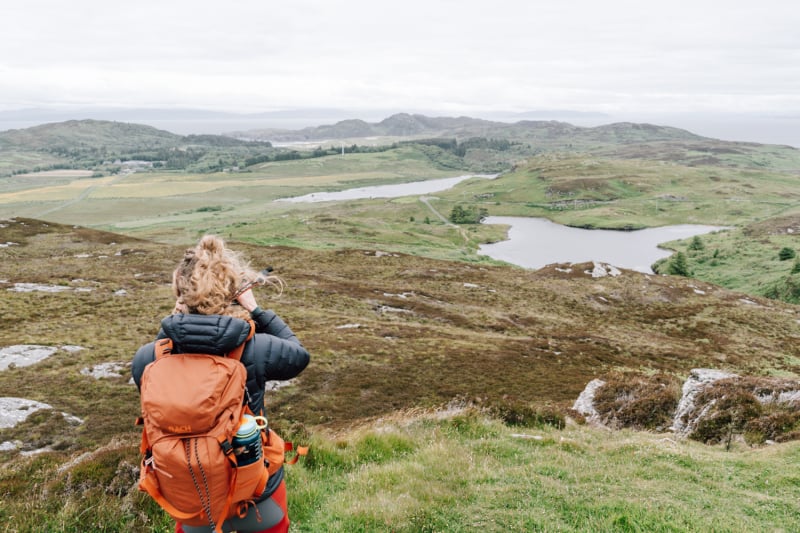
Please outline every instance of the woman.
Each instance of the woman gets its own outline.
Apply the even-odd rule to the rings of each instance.
[[[215,236],[204,236],[195,248],[187,250],[183,259],[173,273],[173,290],[177,300],[173,314],[163,319],[157,339],[171,338],[175,353],[204,353],[222,355],[232,350],[250,327],[246,319],[252,319],[256,325],[256,333],[245,345],[241,359],[247,371],[248,405],[255,415],[263,416],[266,381],[292,379],[308,365],[309,355],[292,331],[273,311],[260,309],[250,287],[254,284],[270,284],[282,291],[283,282],[275,276],[264,276],[252,270],[239,254],[227,249],[223,240]],[[286,492],[282,468],[269,478],[265,491],[244,518],[235,517],[226,521],[223,527],[225,531],[278,533],[288,531],[289,522],[286,504]],[[133,378],[139,388],[144,368],[155,359],[154,341],[141,347],[134,356],[132,368]],[[176,523],[176,533],[203,533],[211,531],[211,527],[188,526]]]

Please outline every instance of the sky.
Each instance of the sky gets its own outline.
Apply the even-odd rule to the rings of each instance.
[[[120,2],[105,0],[28,0],[5,4],[0,22],[0,111],[31,108],[66,109],[96,107],[199,109],[250,113],[289,109],[334,108],[366,113],[381,110],[434,113],[439,116],[480,116],[538,111],[566,111],[632,120],[671,116],[690,121],[703,115],[723,121],[733,116],[776,121],[791,129],[800,124],[800,10],[792,0],[671,0],[667,3],[618,0],[483,0],[408,0],[387,2],[380,0],[235,0],[227,2],[172,0]]]

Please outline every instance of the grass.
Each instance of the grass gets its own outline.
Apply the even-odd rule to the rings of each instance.
[[[329,441],[313,442],[310,460],[289,474],[296,531],[589,531],[792,531],[799,526],[793,503],[800,490],[795,465],[799,448],[793,445],[725,453],[721,448],[674,442],[663,435],[624,431],[612,433],[573,425],[562,431],[549,427],[513,429],[470,410],[441,420],[423,417],[401,422],[390,421],[361,434],[342,435],[333,449]],[[372,460],[363,458],[365,441],[378,450]]]
[[[564,430],[547,425],[510,427],[470,407],[441,412],[396,413],[380,421],[333,433],[320,431],[304,441],[311,444],[310,455],[286,471],[293,532],[452,531],[657,531],[661,532],[708,531],[730,532],[795,531],[800,525],[795,503],[800,496],[799,447],[797,442],[752,449],[736,442],[730,451],[689,441],[676,442],[668,435],[625,430],[614,432],[569,423]],[[171,524],[134,488],[136,452],[133,443],[118,441],[87,455],[69,458],[59,454],[46,454],[22,459],[2,469],[3,504],[0,516],[9,531],[99,532],[116,530],[171,532]]]
[[[490,215],[543,216],[562,224],[581,227],[627,229],[689,223],[736,227],[730,237],[713,236],[708,248],[718,253],[713,259],[697,253],[688,260],[696,278],[748,293],[797,301],[798,282],[771,259],[773,245],[796,247],[796,237],[785,232],[798,217],[794,151],[786,148],[753,145],[716,147],[704,144],[693,147],[697,154],[712,153],[720,160],[715,166],[702,165],[633,143],[617,147],[616,152],[596,148],[602,154],[547,153],[530,158],[495,180],[472,179],[435,195],[425,204],[415,197],[314,204],[274,203],[275,198],[373,184],[434,178],[462,173],[442,166],[441,150],[408,144],[380,152],[263,163],[248,168],[246,172],[193,174],[180,172],[153,172],[93,179],[39,175],[25,190],[19,177],[8,178],[5,192],[0,192],[0,202],[10,215],[39,216],[65,223],[77,223],[143,238],[178,243],[190,242],[206,231],[263,245],[284,245],[322,250],[375,246],[391,251],[488,265],[493,261],[475,253],[481,243],[504,239],[506,228],[482,225],[455,227],[441,222],[436,212],[447,216],[456,205],[473,205],[487,210]],[[759,227],[787,220],[783,235],[768,236]],[[679,250],[686,244],[670,243],[669,247]],[[670,144],[671,150],[692,150]]]
[[[270,420],[284,435],[312,444],[312,455],[289,471],[290,506],[296,531],[797,531],[795,504],[798,496],[797,443],[751,448],[737,441],[731,452],[654,433],[608,432],[570,424],[564,429],[503,424],[550,420],[548,413],[564,413],[589,380],[611,371],[642,371],[680,381],[695,367],[719,368],[749,375],[798,376],[800,353],[797,306],[756,296],[793,265],[776,257],[781,247],[796,247],[797,195],[790,151],[766,151],[744,168],[745,152],[711,154],[670,145],[625,145],[603,155],[548,154],[532,158],[496,181],[470,180],[424,204],[417,197],[305,205],[271,203],[273,198],[319,190],[461,174],[438,166],[432,151],[406,146],[393,151],[258,165],[248,173],[195,174],[156,172],[110,179],[44,175],[4,178],[0,186],[0,209],[17,220],[1,222],[0,243],[18,243],[0,249],[0,323],[0,344],[82,345],[78,353],[60,352],[40,364],[0,371],[0,396],[18,396],[49,403],[56,411],[36,413],[18,427],[0,430],[0,442],[21,441],[25,453],[48,445],[52,451],[27,456],[17,451],[0,451],[0,521],[8,531],[169,531],[169,520],[134,488],[138,458],[138,395],[126,377],[96,380],[80,372],[94,363],[129,362],[135,349],[155,336],[160,318],[171,310],[170,273],[185,246],[207,230],[224,235],[258,265],[272,265],[289,284],[282,298],[261,301],[284,317],[312,353],[312,363],[295,384],[269,395]],[[591,279],[578,264],[569,272],[550,267],[534,272],[499,264],[474,254],[477,243],[502,238],[502,227],[445,225],[434,216],[462,203],[486,207],[492,215],[547,216],[572,226],[627,227],[692,222],[737,226],[733,231],[703,237],[703,250],[689,250],[690,240],[669,244],[686,253],[698,279],[625,273],[617,278]],[[4,291],[17,281],[56,284],[74,289],[56,294]],[[56,414],[64,411],[84,419],[82,426],[68,424]],[[451,405],[479,407],[442,415],[441,408]],[[636,159],[652,148],[661,161]],[[22,217],[47,212],[49,223]],[[698,163],[712,156],[723,162],[712,167]],[[515,432],[540,436],[542,440],[514,437]],[[719,286],[741,287],[748,295]]]
[[[800,241],[796,232],[800,227],[800,209],[793,213],[753,223],[732,231],[712,233],[701,238],[702,249],[692,249],[692,238],[665,243],[665,247],[685,254],[691,274],[697,278],[749,294],[757,294],[800,304],[797,273],[793,273],[795,260],[780,260],[779,251],[783,248],[800,249]],[[669,262],[665,260],[658,268],[659,272],[665,272]]]

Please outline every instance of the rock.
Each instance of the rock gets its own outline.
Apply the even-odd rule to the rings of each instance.
[[[704,410],[692,420],[688,420],[688,416],[695,408],[695,404],[694,400],[698,393],[707,385],[721,379],[736,377],[736,375],[728,372],[712,369],[692,369],[682,388],[682,396],[677,407],[670,430],[681,436],[685,436],[689,434],[697,424],[697,420],[706,412]]]
[[[5,451],[13,451],[18,449],[24,444],[20,441],[7,441],[0,443],[0,452]]]
[[[593,262],[593,271],[586,271],[587,274],[590,274],[593,278],[597,278],[609,276],[616,277],[621,275],[621,271],[615,267],[611,265],[607,265],[597,262]]]
[[[46,292],[53,293],[71,290],[71,288],[67,286],[41,284],[35,283],[15,283],[13,287],[6,289],[13,292]]]
[[[599,387],[603,386],[606,382],[599,379],[594,379],[589,382],[574,403],[572,408],[576,411],[585,416],[587,420],[596,419],[599,415],[593,404],[595,393]]]
[[[692,369],[682,386],[681,397],[673,412],[665,412],[668,427],[661,426],[655,429],[672,431],[677,437],[695,439],[712,444],[730,438],[732,430],[739,434],[745,432],[753,442],[758,442],[759,434],[765,440],[796,440],[798,436],[791,426],[776,427],[772,420],[777,414],[786,414],[794,420],[800,406],[800,380],[772,377],[740,376],[730,372],[713,369],[699,368]],[[573,409],[584,416],[592,423],[606,424],[607,414],[598,412],[594,405],[596,391],[606,383],[600,379],[594,379],[587,385],[573,405]],[[637,399],[635,394],[617,399],[624,404],[620,409],[633,409]],[[646,389],[638,391],[646,397],[656,397],[656,390]],[[629,417],[625,427],[636,427]],[[757,404],[770,406],[762,411]],[[664,387],[656,382],[652,386]]]
[[[4,370],[12,366],[17,367],[29,366],[39,362],[51,356],[60,349],[70,353],[74,353],[85,348],[72,345],[65,345],[60,347],[36,345],[16,345],[12,346],[0,348],[0,371]]]
[[[123,373],[128,365],[121,363],[116,363],[112,362],[110,363],[102,363],[89,368],[84,368],[79,372],[83,375],[94,377],[95,379],[108,378],[114,378],[123,377]]]
[[[29,415],[36,411],[43,409],[53,409],[50,405],[40,402],[21,398],[5,397],[0,397],[0,428],[10,428],[25,420]]]
[[[279,380],[272,380],[265,383],[265,391],[276,391],[282,388],[292,385],[296,380],[285,380],[287,381]]]
[[[43,360],[53,355],[59,348],[51,346],[29,345],[15,345],[7,347],[0,348],[0,371],[7,369],[12,365],[16,367],[30,366]]]

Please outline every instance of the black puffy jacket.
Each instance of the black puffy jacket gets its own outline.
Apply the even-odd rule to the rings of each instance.
[[[249,396],[249,407],[256,415],[264,415],[263,408],[266,382],[273,380],[287,380],[296,376],[308,365],[310,356],[286,323],[272,311],[257,308],[251,313],[256,325],[256,333],[245,346],[241,359],[247,371],[247,389]],[[219,355],[226,354],[246,340],[250,330],[249,322],[233,317],[219,315],[175,314],[163,318],[157,338],[172,338],[174,353],[201,353]],[[132,362],[132,377],[140,389],[142,375],[146,366],[155,360],[154,342],[150,342],[137,350]],[[264,497],[272,493],[283,476],[282,468],[277,475],[271,476]]]

